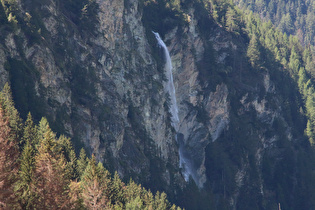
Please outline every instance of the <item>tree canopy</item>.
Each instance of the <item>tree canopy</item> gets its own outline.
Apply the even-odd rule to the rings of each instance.
[[[12,100],[10,93],[10,88],[7,84],[4,89],[0,94],[0,204],[0,209],[118,209],[181,209],[169,203],[166,197],[166,194],[157,192],[156,196],[131,180],[129,184],[123,183],[117,173],[112,177],[109,172],[103,166],[103,164],[97,161],[94,155],[89,159],[84,150],[81,150],[79,158],[77,159],[73,148],[70,139],[63,136],[58,137],[50,128],[49,124],[45,118],[40,121],[39,125],[35,125],[30,113],[25,122],[21,120]]]

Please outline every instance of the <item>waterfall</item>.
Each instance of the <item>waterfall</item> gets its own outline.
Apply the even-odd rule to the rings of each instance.
[[[173,81],[172,68],[171,58],[168,50],[165,44],[161,38],[160,37],[158,33],[153,32],[158,42],[159,46],[163,48],[164,53],[166,61],[165,66],[165,72],[167,80],[167,83],[163,86],[165,86],[165,90],[169,93],[170,99],[171,99],[170,110],[169,110],[172,115],[171,120],[172,125],[176,131],[177,133],[178,129],[179,120],[178,113],[178,108],[176,100],[176,95],[174,83]]]
[[[172,67],[171,58],[168,50],[165,44],[161,38],[160,37],[158,33],[154,32],[153,32],[158,42],[158,45],[163,49],[166,63],[165,64],[165,73],[167,80],[164,85],[165,89],[165,90],[169,95],[171,100],[170,108],[169,106],[169,111],[172,115],[171,120],[171,124],[174,128],[176,132],[176,140],[179,144],[179,156],[180,168],[182,168],[183,175],[185,180],[187,181],[189,180],[189,176],[192,175],[192,171],[190,165],[191,165],[189,160],[188,159],[184,157],[184,150],[183,143],[182,141],[178,142],[177,138],[178,128],[179,130],[179,125],[178,108],[176,100],[176,95],[175,88],[173,80]]]

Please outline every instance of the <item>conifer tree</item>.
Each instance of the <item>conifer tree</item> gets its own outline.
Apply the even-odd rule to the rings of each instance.
[[[256,67],[260,67],[260,49],[258,41],[256,35],[252,35],[249,45],[248,44],[247,55],[248,57],[252,66],[256,68]]]
[[[135,199],[136,197],[141,196],[142,190],[141,185],[137,185],[133,180],[130,180],[130,181],[126,188],[125,193],[126,198],[129,200]]]
[[[163,191],[163,193],[161,193],[158,191],[155,196],[155,209],[168,209],[169,207],[169,205],[166,199],[166,195]]]
[[[70,205],[70,201],[68,191],[68,186],[70,181],[67,177],[66,168],[66,161],[63,154],[59,154],[56,149],[56,145],[55,134],[52,132],[47,123],[47,126],[40,127],[42,136],[43,137],[40,142],[38,153],[35,159],[36,167],[35,173],[36,183],[36,192],[40,198],[36,203],[36,208],[41,209],[45,209],[49,208],[54,209],[67,209]],[[45,125],[45,122],[41,123]]]
[[[14,190],[13,188],[16,181],[18,170],[18,161],[17,163],[19,152],[17,142],[17,140],[9,125],[9,118],[5,115],[4,111],[0,105],[0,165],[0,209],[10,209],[14,208],[15,199]]]
[[[307,126],[305,132],[306,130],[306,134],[309,138],[309,140],[312,146],[314,143],[314,132],[312,124],[310,120],[307,121]]]
[[[10,138],[14,138],[16,140],[21,140],[22,131],[23,127],[22,124],[22,120],[20,117],[18,112],[14,106],[13,97],[12,99],[12,94],[10,86],[6,83],[3,89],[0,93],[0,103],[3,109],[5,110],[4,115],[6,117],[8,117],[9,123],[9,125],[12,131]]]
[[[116,203],[125,203],[125,199],[124,190],[126,188],[124,184],[119,177],[118,172],[116,171],[113,178],[112,183],[112,196],[114,201],[115,199]]]
[[[301,67],[298,74],[298,85],[301,93],[305,94],[304,90],[304,86],[307,81],[307,78],[305,69],[302,67]]]
[[[299,70],[300,66],[299,56],[298,55],[295,49],[295,48],[294,46],[291,50],[291,53],[289,63],[289,68],[291,69],[292,73],[292,74],[296,76]]]
[[[33,147],[30,143],[30,141],[27,141],[24,147],[20,160],[20,169],[18,175],[18,180],[16,184],[15,185],[15,189],[16,193],[18,196],[18,201],[22,209],[34,209],[34,202],[37,197],[35,191],[35,152]]]
[[[154,201],[154,196],[150,190],[148,192],[147,190],[147,194],[146,192],[144,196],[144,201],[147,207],[147,208],[153,210],[154,208],[154,204],[155,206]]]
[[[46,119],[43,117],[38,126],[34,125],[31,115],[29,113],[23,128],[22,123],[17,123],[20,119],[12,101],[10,103],[10,95],[6,99],[0,93],[0,209],[114,209],[162,209],[169,206],[166,195],[162,193],[154,197],[152,193],[147,191],[132,181],[127,186],[121,181],[117,172],[112,180],[109,173],[103,166],[101,162],[97,164],[94,154],[90,160],[86,156],[84,149],[81,150],[79,159],[77,161],[70,139],[61,135],[57,141],[56,135],[50,128]],[[21,156],[19,156],[19,144],[18,137],[21,137],[20,147],[23,147]],[[81,174],[81,182],[74,181]],[[7,108],[3,108],[5,102]],[[19,135],[15,134],[20,131]]]
[[[37,130],[38,134],[39,142],[38,147],[37,149],[48,153],[52,156],[55,157],[60,154],[60,148],[57,143],[56,140],[56,135],[50,128],[48,122],[46,118],[42,118],[40,122],[39,121],[38,132]]]
[[[24,124],[23,134],[22,139],[23,143],[25,143],[29,142],[29,144],[33,146],[37,145],[39,140],[38,139],[38,135],[37,130],[34,124],[31,113],[28,113],[27,118]]]
[[[38,144],[38,137],[36,128],[33,122],[31,114],[29,113],[26,120],[24,124],[23,134],[22,137],[22,141],[24,145],[22,153],[20,159],[20,166],[18,176],[18,180],[15,186],[15,190],[18,197],[18,201],[22,209],[34,209],[34,203],[35,199],[38,199],[36,195],[35,188],[35,156],[36,152],[35,145]]]
[[[79,177],[81,177],[83,174],[88,164],[88,159],[86,155],[85,150],[82,148],[81,148],[79,156],[79,159],[77,161],[77,172]]]
[[[129,200],[129,201],[126,205],[126,209],[129,210],[143,209],[143,203],[140,197],[141,196],[137,196],[137,197],[131,200]]]
[[[69,185],[69,200],[71,207],[71,209],[85,209],[83,202],[82,193],[81,183],[76,181],[71,181],[71,183]]]
[[[82,178],[81,184],[82,188],[82,196],[84,205],[89,209],[103,209],[110,208],[111,205],[110,198],[107,196],[106,191],[107,193],[110,187],[108,183],[109,183],[109,181],[106,177],[106,173],[105,169],[96,165],[96,160],[94,155],[93,155],[87,166]]]
[[[239,22],[237,14],[233,8],[229,7],[226,13],[226,29],[231,32],[235,32],[235,33],[239,34]]]
[[[76,155],[71,142],[70,139],[71,138],[68,138],[63,135],[61,135],[58,139],[57,143],[57,147],[58,153],[63,154],[64,154],[65,157],[67,162],[66,166],[69,179],[73,179],[78,178],[77,165],[77,160]]]
[[[41,140],[45,138],[45,134],[49,128],[49,125],[47,119],[43,117],[40,121],[37,130],[39,140],[39,144]]]
[[[275,57],[277,61],[281,61],[280,51],[279,51],[278,47],[275,47],[274,51]]]

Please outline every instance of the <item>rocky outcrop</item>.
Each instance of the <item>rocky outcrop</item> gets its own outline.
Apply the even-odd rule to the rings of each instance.
[[[145,31],[141,21],[142,16],[138,1],[104,1],[98,0],[97,5],[96,24],[93,32],[86,30],[81,31],[68,14],[58,8],[55,1],[48,1],[37,6],[43,11],[36,16],[42,24],[40,30],[42,34],[33,31],[38,38],[32,43],[23,28],[7,33],[4,42],[6,48],[0,47],[1,58],[0,69],[2,76],[0,80],[2,87],[6,81],[14,83],[24,75],[18,75],[9,81],[9,75],[14,69],[4,70],[6,63],[14,65],[15,60],[21,61],[24,67],[33,71],[30,76],[33,80],[29,85],[43,108],[41,112],[31,108],[27,111],[35,112],[35,116],[41,115],[46,116],[56,130],[72,137],[75,145],[79,145],[83,143],[90,153],[94,153],[100,161],[104,161],[106,166],[119,172],[122,177],[127,176],[148,184],[154,176],[161,180],[160,188],[164,184],[166,189],[175,176],[180,177],[178,172],[173,173],[171,179],[169,169],[179,171],[177,149],[174,132],[169,124],[169,114],[164,105],[166,99],[162,86],[162,80],[163,72],[159,72],[151,51],[152,47],[147,41]],[[28,4],[20,4],[21,9],[16,16],[35,15],[33,10]],[[152,175],[152,161],[161,169],[157,174]],[[21,90],[13,88],[13,96],[18,95]],[[164,171],[167,164],[171,167]],[[25,88],[26,84],[21,84]]]
[[[272,186],[266,181],[266,174],[275,174],[277,164],[283,161],[285,152],[291,150],[291,143],[300,141],[298,135],[304,131],[292,129],[291,113],[300,116],[288,104],[282,93],[281,86],[276,85],[273,73],[263,68],[258,71],[251,68],[245,55],[246,43],[235,39],[223,28],[208,18],[210,29],[203,29],[200,25],[200,15],[194,6],[188,7],[185,13],[186,23],[174,24],[162,34],[171,56],[179,115],[178,134],[172,127],[170,114],[168,110],[169,101],[163,87],[165,83],[163,55],[143,18],[144,4],[136,0],[86,1],[77,12],[68,0],[59,4],[52,0],[48,0],[32,6],[27,2],[18,3],[16,14],[19,24],[6,23],[6,29],[0,44],[0,85],[10,82],[17,107],[24,118],[30,110],[37,121],[42,116],[46,116],[55,131],[72,137],[74,145],[78,148],[83,146],[92,153],[112,171],[117,170],[124,179],[132,178],[155,190],[167,190],[173,198],[192,183],[184,181],[185,175],[191,176],[200,191],[215,194],[215,204],[221,199],[228,202],[230,207],[236,208],[240,200],[251,197],[250,192],[262,200],[272,198]],[[164,22],[171,22],[170,18],[162,18]],[[272,165],[267,173],[265,168],[268,164]],[[180,163],[179,152],[185,161]],[[186,164],[186,171],[181,167]]]

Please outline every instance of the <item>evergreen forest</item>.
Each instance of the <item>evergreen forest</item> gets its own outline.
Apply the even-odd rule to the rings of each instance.
[[[271,21],[279,30],[288,35],[295,35],[299,40],[303,46],[313,46],[312,50],[314,55],[314,47],[315,25],[315,8],[314,1],[310,0],[300,1],[302,0],[238,0],[234,0],[234,3],[243,9],[247,9],[257,14],[265,21]]]
[[[117,172],[112,176],[104,167],[103,164],[96,161],[94,154],[90,159],[86,154],[84,149],[81,149],[79,156],[76,156],[70,139],[62,135],[58,137],[50,128],[46,119],[42,118],[38,125],[34,124],[31,114],[29,113],[25,122],[21,119],[12,99],[10,87],[6,85],[0,94],[0,205],[0,209],[117,209],[180,209],[168,201],[165,193],[158,192],[154,194],[149,190],[145,189],[131,180],[126,184],[121,181]]]
[[[315,209],[315,2],[311,0],[131,0],[118,1],[72,0],[11,0],[0,0],[0,66],[7,75],[7,82],[0,94],[0,209],[195,209],[284,210]],[[181,56],[188,60],[195,71],[185,79],[184,86],[195,80],[198,87],[187,96],[177,96],[178,102],[188,114],[180,120],[192,119],[184,126],[205,141],[197,145],[188,142],[186,146],[194,169],[204,176],[202,185],[197,185],[192,176],[186,181],[182,175],[178,157],[180,144],[177,137],[184,137],[183,133],[177,135],[172,127],[169,95],[163,93],[165,78],[163,69],[165,61],[152,31],[159,33],[171,51],[172,60]],[[227,124],[217,136],[210,134],[208,128],[222,119],[210,120],[215,108],[221,112],[225,107],[210,106],[215,97],[219,98],[217,106],[225,103],[228,114]],[[178,61],[174,66],[174,81],[185,76]],[[122,21],[115,20],[109,27],[104,23],[117,13],[122,17]],[[149,136],[156,131],[164,135],[158,141]],[[60,22],[49,16],[44,13],[60,14]],[[116,8],[113,14],[107,14],[106,6]],[[200,148],[205,155],[191,152],[194,148]],[[119,176],[117,168],[122,169],[124,181]],[[121,40],[114,42],[109,41],[121,35]],[[94,131],[95,136],[81,139]],[[93,147],[88,143],[99,143],[100,147]],[[55,96],[55,92],[62,93],[64,97]],[[226,93],[226,98],[216,95]],[[56,34],[49,32],[56,27]],[[99,141],[88,141],[93,137]],[[135,17],[127,16],[133,12]],[[194,45],[202,47],[197,50]]]

